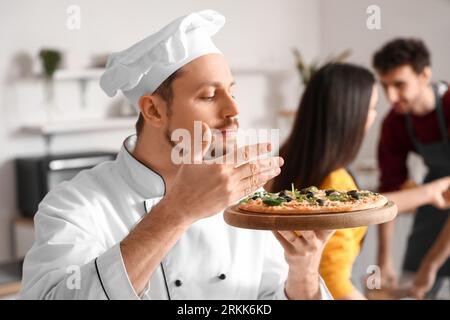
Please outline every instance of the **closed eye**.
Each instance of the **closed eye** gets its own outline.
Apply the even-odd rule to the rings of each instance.
[[[215,95],[211,96],[203,97],[200,97],[200,99],[209,101],[214,99],[215,97]]]
[[[403,82],[398,81],[400,82],[395,82],[394,85],[395,87],[400,89],[404,87],[405,83]]]

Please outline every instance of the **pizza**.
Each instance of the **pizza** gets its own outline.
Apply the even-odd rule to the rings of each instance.
[[[388,200],[385,196],[371,191],[363,190],[340,191],[331,189],[327,190],[320,190],[314,186],[298,190],[292,185],[292,189],[283,191],[276,193],[271,193],[264,191],[258,191],[240,201],[238,208],[245,211],[260,213],[287,214],[303,214],[326,213],[334,213],[355,211],[371,209],[382,207],[387,204]]]

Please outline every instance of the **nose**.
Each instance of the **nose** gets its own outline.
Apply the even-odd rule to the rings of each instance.
[[[239,113],[239,109],[235,100],[231,94],[226,94],[226,97],[222,105],[221,112],[221,117],[226,118],[231,118],[237,116]]]

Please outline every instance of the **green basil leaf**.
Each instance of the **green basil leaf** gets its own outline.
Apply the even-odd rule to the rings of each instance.
[[[241,199],[243,200],[239,201],[239,204],[244,204],[248,203],[249,199],[250,198],[244,198],[246,199]]]
[[[283,201],[282,201],[278,199],[269,198],[265,198],[264,200],[263,198],[263,203],[269,206],[276,206],[281,205]]]

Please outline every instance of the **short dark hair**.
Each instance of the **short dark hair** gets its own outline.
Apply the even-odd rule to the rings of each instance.
[[[384,45],[380,50],[376,52],[373,58],[373,65],[376,70],[381,73],[384,74],[398,67],[408,65],[412,67],[416,74],[420,74],[424,69],[426,67],[431,65],[430,53],[423,41],[419,39],[409,38],[410,39],[399,38],[391,41]]]
[[[170,106],[174,97],[172,86],[173,82],[180,74],[182,69],[179,69],[176,71],[167,78],[154,92],[154,93],[158,94],[167,104],[169,108]],[[138,119],[135,125],[137,137],[141,133],[144,123],[144,119],[142,115],[142,113],[139,113]],[[167,113],[170,117],[171,110],[169,109],[168,108]]]
[[[280,150],[280,155],[286,160],[281,174],[274,179],[271,191],[276,192],[285,189],[289,190],[292,182],[299,187],[320,186],[328,175],[336,169],[347,167],[356,157],[360,148],[364,136],[370,102],[375,82],[375,77],[368,69],[350,64],[330,64],[321,68],[314,74],[304,92],[290,137]]]

